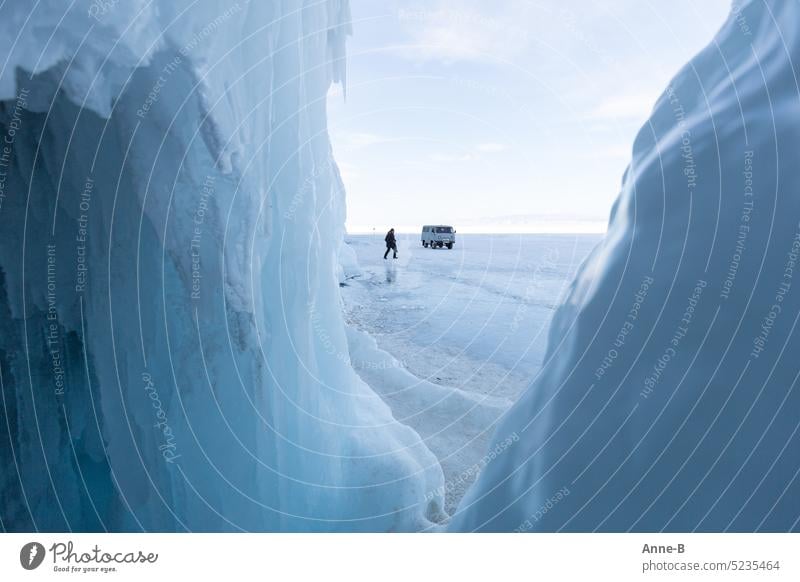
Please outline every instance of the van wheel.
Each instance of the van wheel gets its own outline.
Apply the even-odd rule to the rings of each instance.
[[[453,243],[448,243],[447,246],[447,248],[451,250],[453,247]]]
[[[428,244],[424,242],[422,242],[422,246],[426,248],[427,248]]]

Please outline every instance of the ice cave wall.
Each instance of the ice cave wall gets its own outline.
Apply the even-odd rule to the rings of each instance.
[[[350,26],[347,0],[66,2],[51,1],[0,6],[0,54],[8,55],[0,74],[0,171],[0,372],[2,379],[0,514],[5,530],[179,530],[418,530],[440,517],[442,475],[437,461],[412,430],[395,422],[386,406],[356,375],[349,364],[337,288],[337,253],[344,227],[344,193],[326,131],[326,95],[331,82],[344,80],[344,42]]]
[[[457,530],[550,531],[786,531],[800,528],[799,374],[800,262],[800,3],[777,0],[735,2],[729,17],[714,40],[676,75],[657,103],[634,143],[632,158],[611,216],[607,237],[583,265],[564,304],[557,310],[551,330],[546,365],[496,433],[495,444],[517,439],[491,462],[462,502],[450,526]]]

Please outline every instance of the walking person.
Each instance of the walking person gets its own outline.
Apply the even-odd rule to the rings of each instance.
[[[397,251],[396,240],[393,227],[388,232],[385,237],[386,247],[386,251],[383,258],[387,259],[389,252],[393,250],[393,259],[397,259]]]

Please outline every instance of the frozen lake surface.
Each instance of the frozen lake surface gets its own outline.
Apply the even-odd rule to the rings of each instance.
[[[386,364],[353,360],[354,367],[368,383],[385,398],[397,419],[415,428],[443,465],[447,490],[447,508],[451,513],[464,491],[484,465],[488,440],[500,415],[531,382],[542,365],[550,319],[582,261],[601,239],[601,235],[459,235],[454,250],[422,248],[418,235],[398,235],[399,259],[383,259],[385,248],[383,234],[346,237],[356,254],[363,274],[348,280],[342,290],[346,320],[354,327],[374,337],[379,347],[396,358],[394,365],[410,372],[400,387],[396,379],[387,387],[380,369]],[[429,385],[442,386],[453,391],[439,391]],[[431,398],[430,392],[444,395]]]

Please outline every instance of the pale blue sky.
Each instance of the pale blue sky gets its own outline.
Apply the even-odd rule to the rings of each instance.
[[[355,33],[349,44],[347,101],[334,89],[329,99],[331,137],[348,193],[348,229],[352,232],[393,227],[415,231],[424,223],[454,224],[459,231],[596,231],[603,228],[630,155],[632,141],[656,99],[677,70],[712,38],[728,13],[730,0],[615,0],[570,2],[563,0],[351,0]]]

